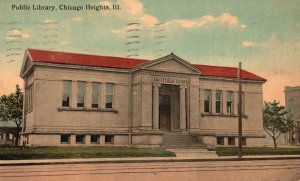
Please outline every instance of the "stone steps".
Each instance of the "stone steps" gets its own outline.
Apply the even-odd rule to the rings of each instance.
[[[169,149],[173,148],[172,149],[176,148],[183,149],[201,149],[205,148],[205,146],[199,142],[196,138],[191,136],[187,134],[175,133],[165,133],[164,136],[164,144],[165,148]]]
[[[218,156],[215,151],[209,151],[207,150],[205,145],[203,145],[199,140],[198,142],[197,138],[187,134],[175,133],[165,133],[164,136],[164,146],[167,150],[175,153],[177,157],[186,158],[214,158],[218,157]]]
[[[195,148],[200,149],[205,149],[205,146],[200,144],[192,144],[194,145],[188,144],[177,144],[179,143],[175,144],[165,143],[165,148],[170,149],[177,149],[175,148],[182,149],[197,149]]]
[[[175,153],[176,155],[176,157],[187,158],[217,158],[218,156],[215,151],[209,151],[206,149],[167,149],[167,151],[170,151]]]

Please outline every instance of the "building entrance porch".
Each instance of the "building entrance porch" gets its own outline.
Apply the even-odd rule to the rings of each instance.
[[[153,99],[153,129],[170,132],[186,131],[186,114],[185,112],[186,108],[185,95],[186,97],[185,92],[186,87],[183,87],[179,85],[159,84],[156,89],[154,86]],[[181,95],[181,92],[185,93]],[[180,96],[184,96],[184,99]],[[179,113],[183,112],[182,115]],[[185,91],[184,92],[182,91],[181,90],[181,89]],[[157,128],[155,127],[156,125],[157,123]],[[180,119],[182,118],[183,120]]]

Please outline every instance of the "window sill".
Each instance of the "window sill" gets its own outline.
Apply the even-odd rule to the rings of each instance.
[[[227,117],[238,117],[238,115],[234,114],[229,114],[215,113],[201,113],[202,118],[203,117],[208,116],[212,116]],[[248,118],[248,116],[246,115],[242,115],[243,118]]]
[[[92,108],[78,108],[64,107],[61,107],[57,108],[59,112],[64,111],[80,111],[95,112],[109,112],[118,113],[118,110],[114,109],[110,109],[106,108],[107,109]]]
[[[60,144],[71,144],[68,142],[60,142]]]
[[[29,114],[29,113],[33,112],[33,109],[25,111],[25,114]]]

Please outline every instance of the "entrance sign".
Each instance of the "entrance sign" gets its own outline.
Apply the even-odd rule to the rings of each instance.
[[[186,78],[177,78],[171,77],[157,76],[153,76],[153,83],[169,84],[185,85],[189,85],[190,84],[190,80]]]

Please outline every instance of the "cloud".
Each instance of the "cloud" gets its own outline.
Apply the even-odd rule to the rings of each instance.
[[[63,41],[61,41],[60,44],[63,45],[71,44],[71,42]]]
[[[29,39],[30,37],[30,35],[25,33],[23,35],[22,33],[22,38],[25,39]]]
[[[223,13],[223,14],[215,18],[215,20],[222,24],[236,25],[239,24],[238,19],[237,17],[232,15],[228,13]]]
[[[241,28],[243,29],[247,27],[245,24],[241,24],[240,27]]]
[[[119,34],[123,32],[125,30],[121,29],[112,29],[111,32],[115,34]]]
[[[252,47],[256,45],[255,42],[251,41],[245,41],[241,42],[241,45],[244,47]]]
[[[183,19],[177,19],[166,22],[166,26],[178,26],[182,28],[194,28],[203,26],[207,24],[212,23],[216,20],[215,19],[214,17],[210,15],[206,15],[198,19],[193,20]]]
[[[55,20],[51,19],[45,19],[43,22],[43,24],[57,24],[59,23]]]
[[[9,31],[9,34],[12,36],[22,35],[21,30],[17,29],[13,29]]]
[[[31,36],[27,33],[23,33],[20,29],[12,29],[8,31],[8,34],[10,34],[6,37],[4,38],[8,41],[16,40],[17,38],[17,37],[25,39],[29,39],[30,37]]]
[[[131,18],[140,16],[144,13],[144,9],[143,4],[139,1],[141,0],[119,0],[117,3],[118,5],[119,3],[122,9],[121,11],[123,11],[124,15],[127,15],[127,18]]]
[[[75,17],[71,20],[74,22],[79,22],[83,20],[83,18],[79,16]]]
[[[147,14],[145,15],[140,18],[139,17],[139,22],[143,25],[148,26],[152,26],[160,22],[159,21],[159,20],[153,16]]]
[[[127,31],[131,29],[137,29],[141,30],[159,23],[159,21],[156,17],[146,14],[144,15],[138,19],[138,22],[129,26],[118,29],[111,29],[111,32],[114,34],[116,34],[122,37],[125,37]]]
[[[197,19],[177,19],[168,21],[165,23],[167,27],[178,27],[186,29],[197,28],[198,28],[211,24],[217,24],[225,26],[226,25],[239,27],[243,29],[243,28],[247,28],[245,24],[240,24],[240,23],[237,17],[225,12],[218,16],[206,15],[201,17]]]
[[[6,37],[4,38],[7,42],[17,40],[17,38],[15,37]]]

